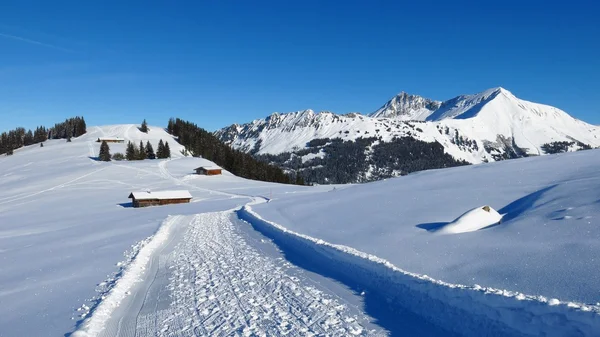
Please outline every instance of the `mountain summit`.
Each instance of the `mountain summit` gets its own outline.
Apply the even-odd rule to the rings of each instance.
[[[412,95],[405,92],[401,92],[390,100],[375,112],[369,114],[370,117],[379,118],[393,118],[401,120],[424,120],[435,111],[439,108],[442,102],[432,100],[416,95]]]
[[[259,155],[278,155],[277,160],[284,158],[296,168],[323,167],[333,155],[348,152],[352,142],[361,146],[353,150],[351,157],[365,152],[374,164],[363,172],[362,181],[372,179],[374,173],[388,169],[383,162],[392,158],[405,159],[401,153],[390,148],[405,147],[409,156],[426,153],[423,142],[444,147],[442,152],[458,160],[474,164],[506,159],[591,148],[600,146],[600,128],[577,119],[557,108],[520,99],[504,88],[496,87],[477,94],[459,96],[443,102],[435,101],[403,92],[397,95],[372,114],[367,115],[353,114],[340,115],[330,112],[316,113],[310,110],[284,114],[277,114],[242,125],[232,125],[216,132],[217,137],[237,149]],[[392,168],[385,173],[393,176],[399,172]],[[415,162],[423,162],[423,158],[414,158]],[[409,144],[410,138],[415,142]]]

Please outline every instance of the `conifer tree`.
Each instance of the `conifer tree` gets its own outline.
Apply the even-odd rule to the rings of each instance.
[[[148,140],[145,148],[146,152],[146,158],[149,159],[156,159],[156,155],[155,154],[152,146],[150,142]]]
[[[102,143],[100,147],[99,158],[102,161],[111,161],[110,149],[106,141],[102,141]]]
[[[171,158],[170,148],[168,142],[165,142],[164,151],[164,158]]]
[[[162,159],[166,158],[164,155],[164,144],[162,139],[160,139],[158,144],[157,153],[156,151],[156,156],[158,159]]]
[[[146,157],[146,153],[145,148],[143,143],[144,142],[140,140],[139,148],[137,154],[137,160],[144,160]]]
[[[141,125],[140,130],[142,132],[147,133],[148,131],[147,123],[145,119],[144,119]]]
[[[135,144],[133,144],[130,140],[127,145],[126,152],[126,158],[128,161],[132,161],[136,159],[136,151]]]

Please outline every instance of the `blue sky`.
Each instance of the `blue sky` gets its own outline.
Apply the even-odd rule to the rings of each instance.
[[[588,122],[600,124],[600,110],[597,99],[600,88],[600,27],[596,17],[600,6],[591,1],[572,1],[557,3],[542,1],[421,1],[241,1],[138,2],[130,1],[24,1],[0,2],[0,130],[21,126],[48,125],[71,116],[84,115],[89,124],[139,123],[145,117],[152,125],[165,125],[170,116],[191,120],[210,130],[263,117],[275,111],[284,112],[306,109],[370,113],[398,92],[403,91],[441,100],[502,85],[520,98],[556,106]]]

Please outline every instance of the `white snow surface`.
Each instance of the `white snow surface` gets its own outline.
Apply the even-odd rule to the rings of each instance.
[[[402,177],[371,183],[351,186],[345,189],[333,188],[326,194],[303,196],[290,200],[273,200],[269,203],[252,207],[260,216],[291,230],[335,244],[345,245],[384,259],[401,269],[457,284],[472,285],[477,284],[580,303],[596,304],[600,302],[600,260],[597,255],[600,248],[600,193],[600,158],[598,149],[573,153],[528,158],[471,166],[421,172]],[[472,232],[450,235],[435,235],[435,231],[447,225],[466,211],[486,204],[504,214],[500,225]]]
[[[600,183],[598,150],[425,172],[363,185],[301,187],[250,181],[223,171],[223,175],[209,177],[192,174],[195,167],[215,164],[201,158],[185,158],[173,138],[157,126],[142,134],[134,125],[91,127],[88,134],[69,142],[58,140],[17,150],[13,156],[0,158],[0,336],[59,336],[77,330],[72,336],[195,335],[360,335],[403,334],[424,336],[537,335],[598,335],[600,331],[600,308],[597,286],[600,282],[600,229],[597,225]],[[103,163],[94,160],[100,144],[94,142],[101,135],[147,142],[169,141],[174,159]],[[500,225],[454,235],[436,235],[436,231],[469,210],[487,204],[505,214]],[[194,198],[190,204],[133,209],[127,198],[131,191],[188,190]],[[124,144],[109,144],[111,152],[124,151]]]
[[[128,251],[125,261],[135,257],[141,246],[139,242],[155,234],[167,217],[227,210],[248,203],[255,195],[284,197],[316,192],[325,189],[266,183],[238,178],[225,171],[219,176],[208,177],[195,175],[193,170],[199,166],[216,164],[200,158],[185,158],[179,151],[183,148],[160,127],[151,126],[148,134],[139,132],[136,125],[88,126],[88,133],[69,142],[62,140],[49,140],[41,147],[35,145],[16,150],[13,156],[0,156],[0,336],[61,336],[75,328],[75,324],[100,300],[116,281],[116,275],[126,266],[121,263],[124,252]],[[160,138],[169,143],[173,160],[115,161],[107,163],[94,160],[100,148],[97,138],[104,135],[124,138],[138,143],[150,141],[156,147]],[[160,207],[134,209],[128,196],[133,191],[183,190],[189,190],[193,197],[192,203]],[[125,152],[126,144],[109,144],[111,153]]]

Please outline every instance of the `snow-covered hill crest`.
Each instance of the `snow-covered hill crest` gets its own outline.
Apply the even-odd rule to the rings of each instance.
[[[358,138],[376,137],[383,143],[398,137],[410,137],[423,141],[440,143],[447,153],[457,159],[478,163],[548,153],[544,149],[544,144],[566,141],[565,147],[569,150],[600,146],[600,128],[576,119],[560,109],[546,105],[521,100],[504,88],[493,88],[477,94],[458,96],[443,103],[404,93],[399,94],[378,110],[368,116],[357,114],[338,115],[331,112],[316,113],[308,110],[284,114],[276,113],[266,118],[241,125],[236,124],[217,131],[216,135],[235,148],[257,154],[277,154],[304,149],[310,140],[326,138],[339,138],[343,140],[354,140]]]

